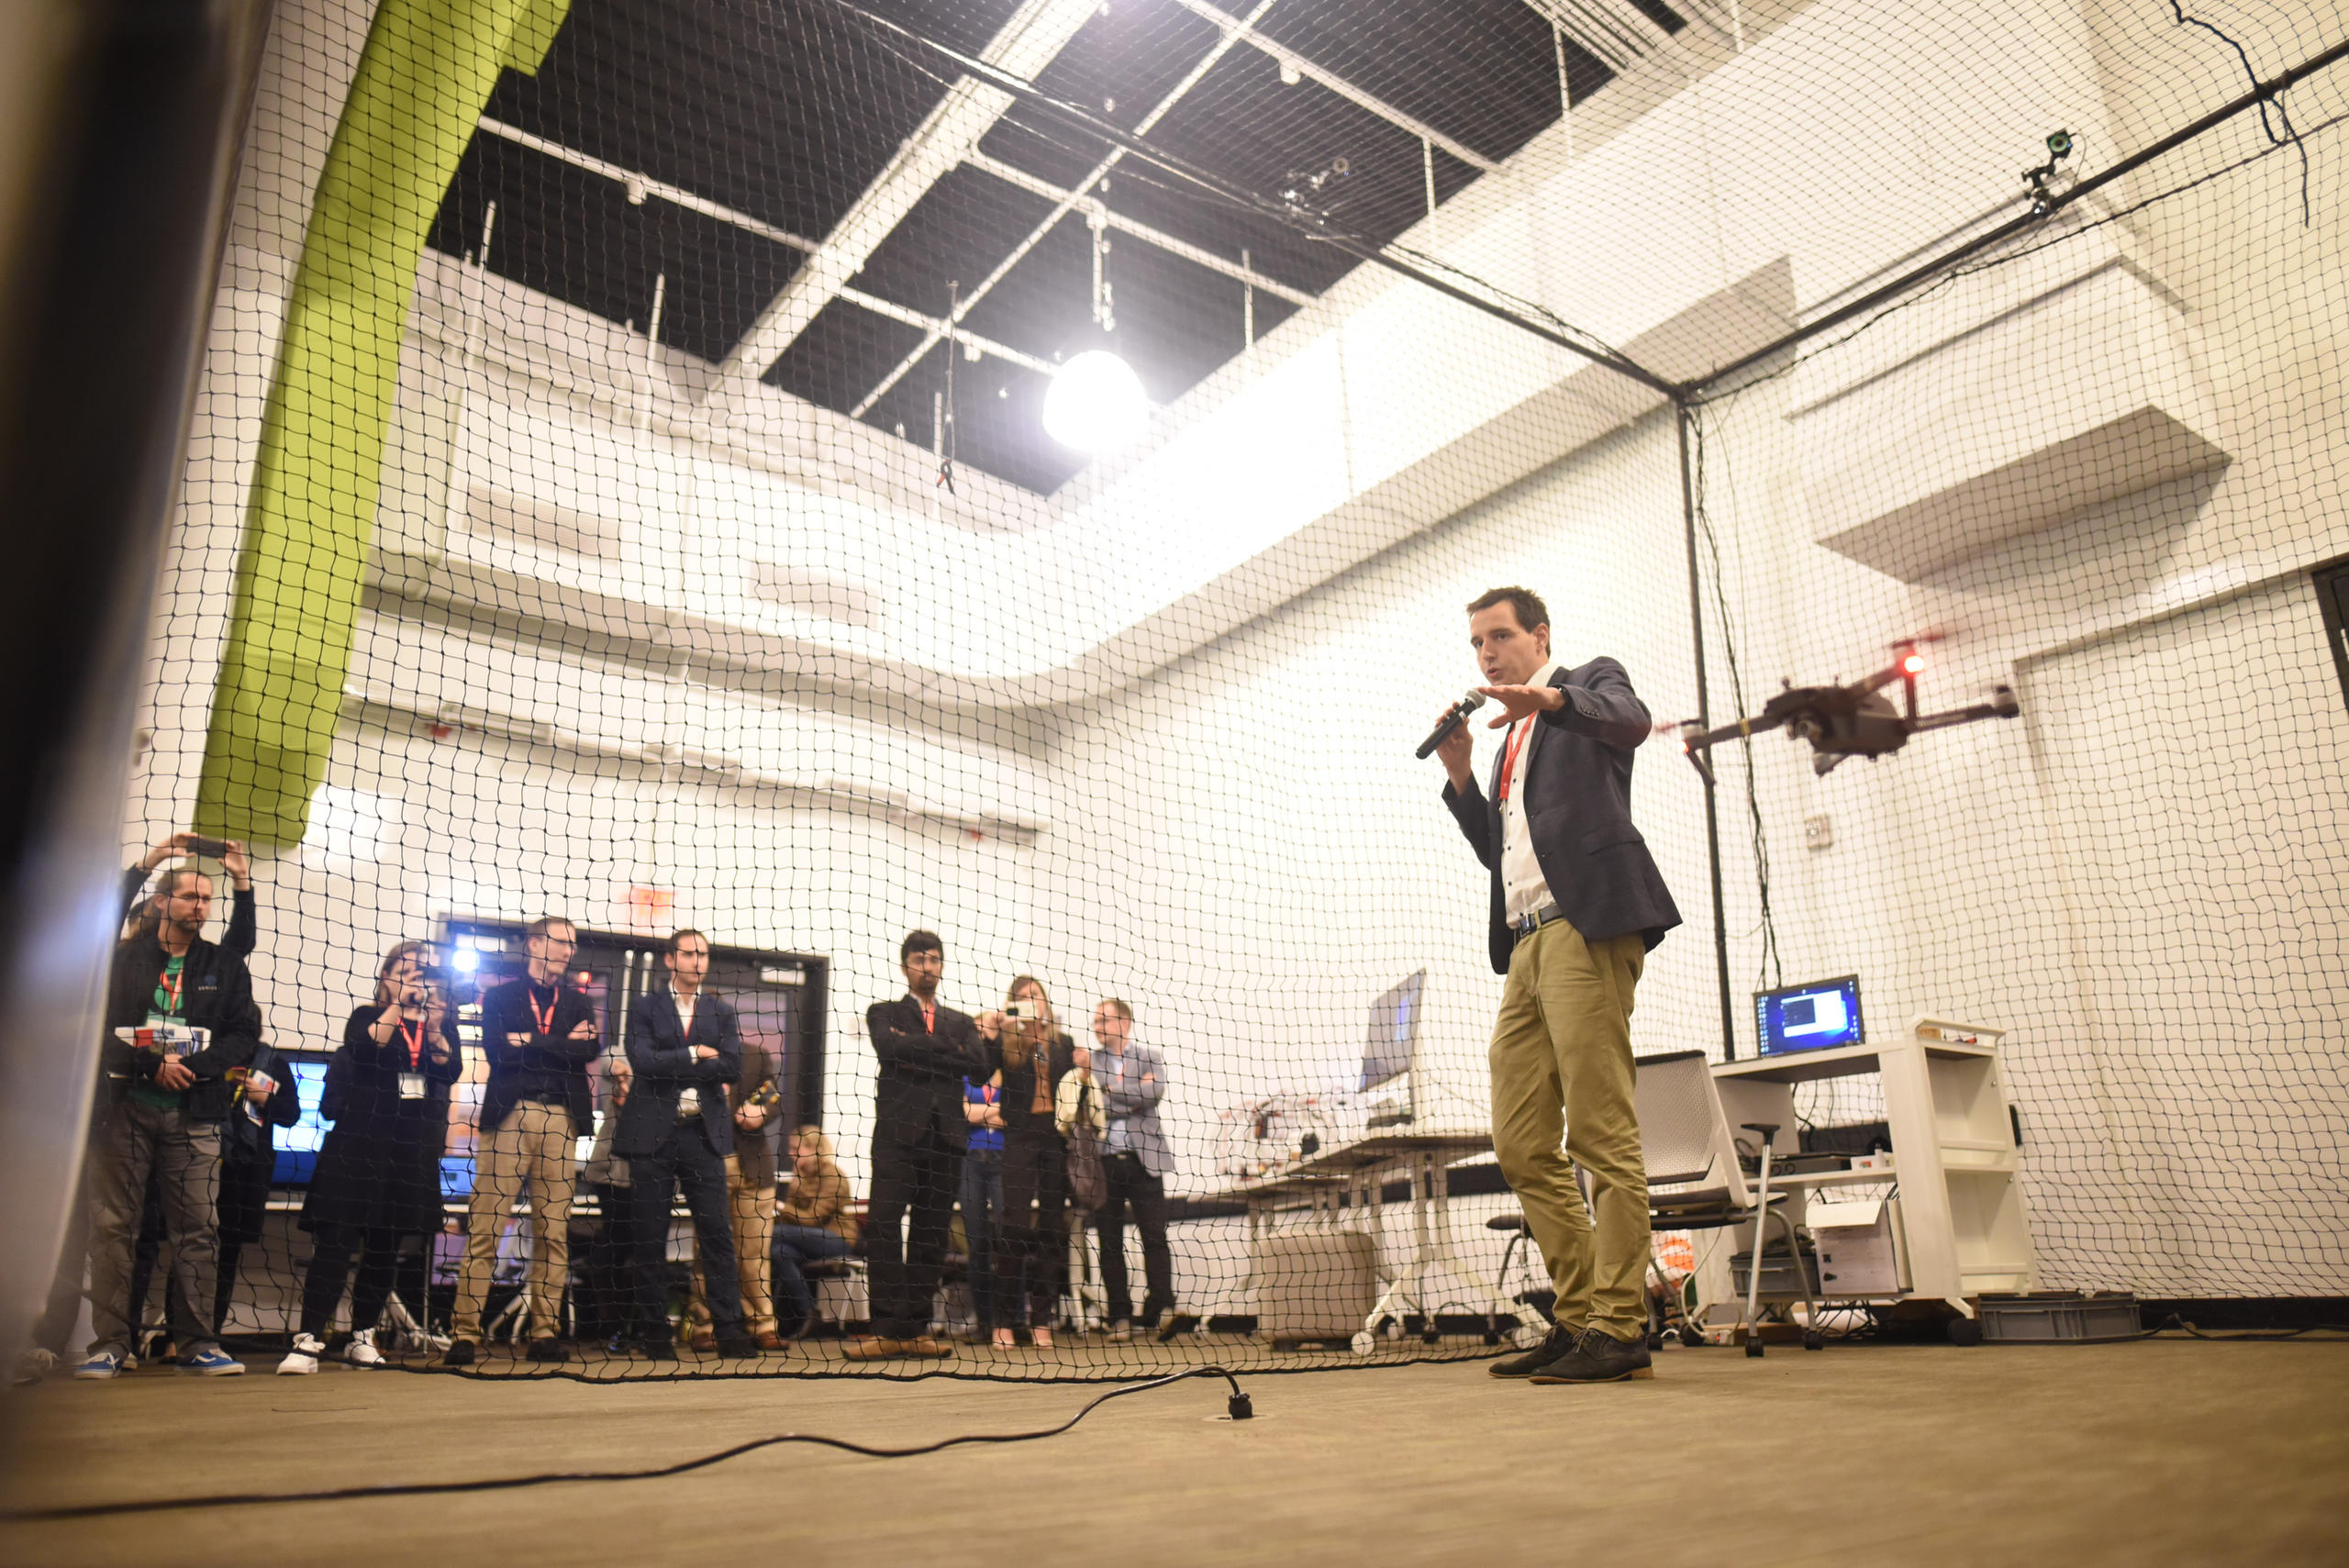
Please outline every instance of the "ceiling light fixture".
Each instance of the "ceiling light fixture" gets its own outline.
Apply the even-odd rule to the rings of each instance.
[[[1045,392],[1041,418],[1047,433],[1063,445],[1096,455],[1128,445],[1142,432],[1148,411],[1147,396],[1136,373],[1121,358],[1107,350],[1091,350],[1078,354],[1059,369]]]

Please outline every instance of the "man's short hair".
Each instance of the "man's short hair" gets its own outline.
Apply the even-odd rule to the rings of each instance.
[[[678,952],[682,941],[689,937],[701,940],[706,949],[711,945],[706,934],[697,929],[686,928],[674,930],[667,940],[666,952],[673,955]]]
[[[936,932],[925,929],[917,929],[907,934],[901,944],[900,962],[905,962],[916,952],[937,952],[942,957],[942,941]]]
[[[1104,998],[1100,1005],[1109,1008],[1120,1018],[1130,1023],[1134,1017],[1131,1007],[1122,999],[1114,996]]]
[[[575,934],[576,929],[573,922],[562,917],[542,916],[529,922],[525,930],[526,940],[547,937],[553,928],[561,927],[571,930]]]
[[[193,862],[187,862],[173,868],[158,886],[156,896],[166,899],[179,892],[182,879],[192,877],[209,883],[212,877],[202,866]]]
[[[1543,600],[1532,591],[1520,586],[1507,586],[1490,590],[1479,595],[1467,606],[1468,614],[1473,615],[1504,603],[1509,605],[1520,628],[1529,633],[1550,623],[1549,612]]]

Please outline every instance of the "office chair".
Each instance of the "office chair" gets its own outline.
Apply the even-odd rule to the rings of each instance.
[[[1763,1146],[1756,1184],[1749,1185],[1705,1052],[1689,1050],[1636,1059],[1635,1103],[1648,1178],[1652,1229],[1668,1230],[1723,1229],[1751,1224],[1753,1229],[1753,1260],[1740,1320],[1749,1358],[1765,1354],[1755,1323],[1765,1257],[1765,1223],[1774,1218],[1784,1232],[1808,1312],[1803,1348],[1814,1351],[1823,1347],[1817,1306],[1794,1226],[1781,1207],[1787,1195],[1769,1190],[1771,1142],[1779,1128],[1771,1124],[1748,1124]]]

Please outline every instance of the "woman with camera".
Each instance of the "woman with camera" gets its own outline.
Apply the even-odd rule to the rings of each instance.
[[[1057,1312],[1068,1251],[1065,1131],[1084,1103],[1098,1117],[1098,1095],[1083,1095],[1082,1053],[1059,1028],[1044,986],[1032,975],[1015,978],[996,1028],[1000,1067],[992,1079],[1004,1135],[1002,1174],[1004,1205],[994,1260],[995,1345],[1007,1349],[1017,1343],[1014,1330],[1024,1307],[1031,1341],[1040,1350],[1052,1348],[1052,1323]]]
[[[373,1329],[392,1293],[402,1238],[438,1233],[441,1220],[440,1165],[446,1137],[451,1087],[462,1073],[462,1055],[450,1003],[438,980],[426,973],[427,945],[406,940],[391,948],[380,967],[374,1002],[352,1011],[328,1078],[336,1106],[300,1223],[313,1233],[313,1251],[303,1294],[300,1330],[280,1374],[314,1373],[356,1255],[360,1258],[351,1296],[353,1335],[345,1357],[353,1366],[378,1366],[385,1360],[373,1343]]]

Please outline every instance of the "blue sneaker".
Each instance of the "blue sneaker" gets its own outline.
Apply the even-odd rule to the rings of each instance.
[[[217,1345],[193,1356],[184,1355],[179,1358],[180,1369],[186,1373],[212,1377],[241,1375],[246,1370],[244,1364],[229,1356]]]
[[[121,1369],[124,1358],[121,1353],[110,1351],[101,1351],[92,1354],[75,1368],[72,1375],[77,1379],[89,1380],[106,1380],[114,1378]]]

